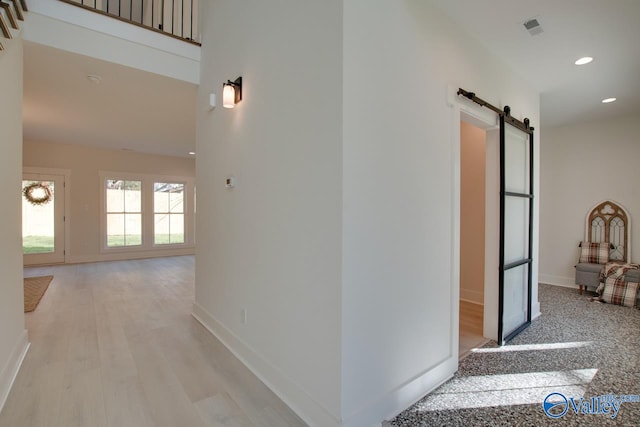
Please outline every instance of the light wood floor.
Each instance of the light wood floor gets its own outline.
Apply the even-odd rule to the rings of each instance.
[[[154,426],[186,427],[199,426],[301,426],[305,424],[190,315],[194,296],[194,257],[176,257],[148,260],[101,263],[25,269],[25,276],[54,274],[54,279],[35,312],[25,314],[31,346],[0,417],[1,427],[51,426],[70,427],[133,426],[137,427]]]
[[[470,353],[471,350],[485,344],[488,340],[483,337],[483,313],[484,306],[461,300],[460,303],[459,340],[459,359],[463,358]]]

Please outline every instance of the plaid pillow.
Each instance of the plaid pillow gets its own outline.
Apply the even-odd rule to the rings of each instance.
[[[581,242],[581,251],[580,256],[579,263],[583,263],[606,264],[609,259],[609,248],[610,246],[608,242],[603,242],[599,243],[589,242],[583,241],[585,242]]]
[[[638,292],[639,284],[632,282],[625,282],[624,277],[610,277],[606,279],[605,284],[604,291],[602,295],[602,300],[608,303],[616,305],[621,305],[629,307],[635,307],[637,302],[636,300]]]

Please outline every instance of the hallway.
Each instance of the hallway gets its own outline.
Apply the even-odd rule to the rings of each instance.
[[[305,425],[288,407],[251,373],[214,337],[190,315],[194,294],[194,256],[33,268],[25,268],[25,276],[54,275],[54,279],[35,312],[25,315],[31,346],[0,417],[0,426],[137,426],[298,426]]]

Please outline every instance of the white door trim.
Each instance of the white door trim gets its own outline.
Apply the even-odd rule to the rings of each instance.
[[[453,285],[452,300],[452,323],[455,336],[451,339],[452,351],[457,361],[459,354],[459,325],[460,267],[460,201],[461,189],[460,174],[461,170],[460,135],[460,122],[464,121],[487,131],[487,157],[492,153],[490,137],[491,132],[499,128],[499,120],[497,114],[482,107],[466,98],[457,95],[458,87],[449,85],[447,96],[447,102],[451,110],[451,152],[453,193],[452,202],[453,219],[452,224],[452,251],[451,256],[452,262],[451,281]],[[488,338],[497,339],[497,319],[498,315],[497,282],[495,284],[495,293],[488,289],[490,284],[486,275],[494,267],[497,275],[497,265],[488,266],[492,261],[491,257],[486,256],[487,249],[486,245],[491,244],[489,230],[486,228],[485,257],[484,327],[483,335]],[[486,212],[485,229],[489,224],[491,212]],[[488,187],[491,180],[487,180]],[[496,259],[498,255],[496,247]],[[490,208],[487,204],[486,209]]]

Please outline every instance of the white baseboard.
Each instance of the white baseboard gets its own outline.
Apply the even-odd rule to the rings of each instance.
[[[9,393],[29,348],[28,335],[27,330],[24,330],[20,335],[11,352],[9,359],[0,373],[0,410],[1,412],[8,397]]]
[[[483,292],[469,289],[460,288],[460,299],[469,302],[484,305],[484,297]]]
[[[67,264],[76,264],[110,261],[118,261],[138,259],[143,259],[163,257],[183,256],[188,255],[195,255],[195,250],[194,246],[189,248],[183,248],[151,251],[131,252],[122,252],[108,253],[89,255],[67,255],[65,262]]]
[[[575,277],[558,276],[545,274],[540,274],[538,280],[539,283],[565,287],[573,288],[577,289],[578,287],[575,283]]]
[[[471,300],[464,298],[461,297],[460,300],[468,303],[477,305],[484,306],[484,303],[479,302]]]
[[[304,389],[289,378],[277,368],[263,358],[206,310],[198,304],[194,302],[192,314],[205,328],[217,338],[255,375],[272,391],[310,426],[329,427],[336,427],[341,426],[339,418],[332,414],[308,394]]]
[[[355,412],[340,419],[332,414],[315,400],[301,387],[264,359],[225,326],[199,305],[196,302],[193,306],[192,316],[216,337],[255,375],[310,426],[329,427],[346,427],[381,426],[381,420],[391,419],[451,378],[457,369],[457,358],[450,356],[407,382],[364,405]]]
[[[348,417],[343,423],[344,427],[381,426],[381,420],[388,420],[392,419],[447,381],[452,377],[457,369],[458,363],[458,359],[451,356],[406,383],[395,389],[384,394],[380,399],[370,402],[362,408],[356,413]]]

